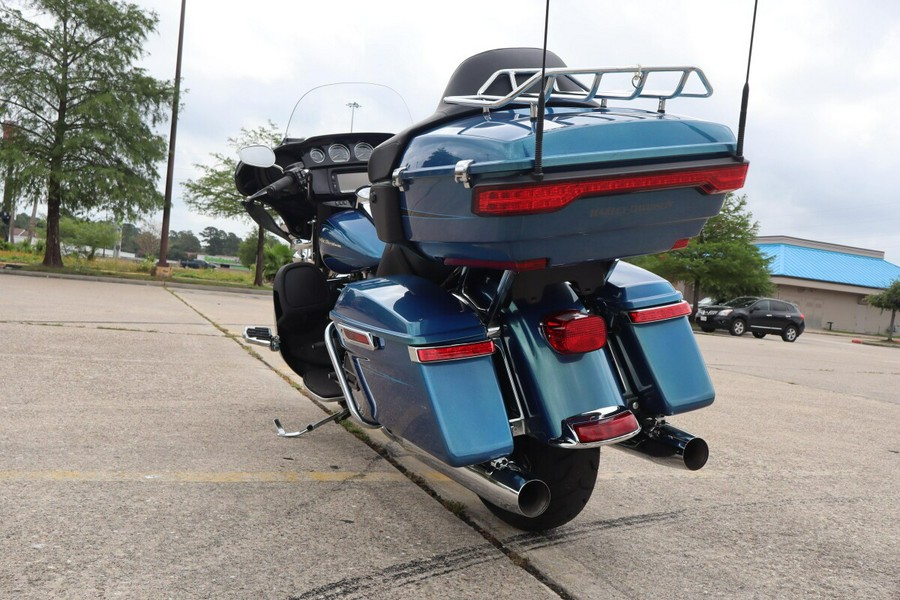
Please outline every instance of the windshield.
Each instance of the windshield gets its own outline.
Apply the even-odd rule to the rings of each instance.
[[[411,114],[403,98],[391,88],[379,84],[354,82],[326,84],[309,90],[296,102],[285,133],[285,139],[304,139],[327,134],[350,133],[395,133],[413,124]]]
[[[753,297],[741,297],[725,303],[725,306],[736,308],[742,308],[747,307],[754,303],[759,298]]]

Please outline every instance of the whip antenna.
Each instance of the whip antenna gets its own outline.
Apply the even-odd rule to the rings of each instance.
[[[550,0],[546,0],[545,20],[542,63],[539,96],[537,112],[538,110],[535,138],[535,155],[534,170],[532,176],[537,180],[543,179],[542,162],[542,150],[544,123],[545,101],[545,89],[546,83],[545,79],[546,65]]]
[[[743,154],[744,138],[746,126],[747,110],[749,95],[749,80],[755,30],[756,18],[757,14],[758,0],[754,0],[754,7],[752,23],[750,43],[748,56],[746,77],[742,95],[736,151],[736,159],[743,161]]]

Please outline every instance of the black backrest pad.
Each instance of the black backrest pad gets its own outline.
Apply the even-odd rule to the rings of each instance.
[[[389,180],[410,140],[420,133],[467,114],[478,114],[482,109],[444,103],[443,98],[447,96],[472,95],[476,93],[482,84],[497,70],[509,68],[540,68],[542,63],[543,50],[539,48],[503,48],[488,51],[472,56],[459,65],[450,78],[434,114],[389,138],[375,149],[368,163],[369,180],[374,183]],[[488,91],[489,94],[502,95],[509,93],[512,89],[507,78],[499,78]],[[566,65],[556,54],[547,51],[547,68],[565,67]],[[557,82],[562,89],[573,90],[581,89],[571,82],[561,79]]]

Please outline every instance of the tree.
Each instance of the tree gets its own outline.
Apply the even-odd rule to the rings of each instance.
[[[758,223],[752,220],[752,214],[747,208],[747,196],[728,193],[720,213],[709,219],[699,235],[691,240],[685,248],[647,257],[640,257],[632,262],[672,281],[684,281],[693,285],[693,306],[697,307],[701,289],[719,300],[745,295],[768,295],[773,292],[768,269],[768,261],[753,243],[759,228]]]
[[[195,257],[201,250],[201,242],[193,232],[188,230],[182,231],[176,231],[172,230],[169,234],[169,239],[168,258],[179,261]]]
[[[207,226],[200,234],[200,237],[203,238],[207,253],[214,255],[223,255],[227,242],[227,232],[211,226]]]
[[[887,340],[892,342],[895,323],[895,318],[898,311],[900,311],[900,279],[897,279],[886,289],[882,293],[867,296],[866,299],[869,304],[883,310],[891,310],[891,317]]]
[[[211,154],[212,164],[208,165],[196,164],[203,174],[196,180],[189,180],[183,183],[186,192],[185,204],[201,213],[216,217],[250,219],[241,203],[242,197],[237,191],[234,180],[234,174],[238,161],[237,152],[240,148],[256,144],[275,146],[280,142],[281,137],[275,124],[270,121],[267,125],[249,130],[243,127],[238,136],[226,140],[231,150],[230,154],[216,153]],[[263,282],[265,235],[263,228],[257,227],[256,264],[254,285],[261,286]]]
[[[59,228],[61,240],[81,253],[89,260],[94,260],[97,249],[112,248],[117,240],[118,234],[115,224],[107,221],[101,222],[95,222],[84,220],[80,220],[64,215],[60,220]]]
[[[174,92],[172,84],[152,78],[133,64],[143,56],[143,43],[156,26],[156,14],[143,12],[137,5],[115,0],[20,0],[28,14],[4,3],[0,9],[0,107],[16,111],[16,160],[27,177],[42,184],[48,205],[45,266],[62,267],[59,225],[63,207],[73,212],[107,209],[118,215],[132,217],[162,205],[162,196],[156,188],[157,165],[166,155],[164,139],[152,131],[166,115]]]
[[[138,248],[135,240],[141,232],[140,228],[131,223],[123,223],[121,229],[121,250],[123,251],[137,254]]]
[[[160,239],[161,227],[157,224],[146,220],[135,237],[134,242],[137,249],[135,256],[145,258],[155,258],[160,248]]]

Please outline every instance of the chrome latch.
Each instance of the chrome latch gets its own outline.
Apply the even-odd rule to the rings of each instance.
[[[397,188],[401,191],[406,191],[406,187],[403,179],[403,175],[405,171],[405,167],[399,167],[392,172],[392,185]]]
[[[471,188],[471,177],[469,173],[469,170],[471,166],[475,161],[471,159],[461,160],[456,163],[454,173],[454,178],[457,183],[462,183],[466,189]]]

